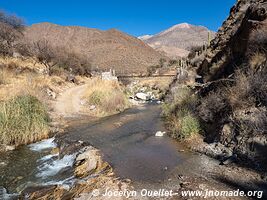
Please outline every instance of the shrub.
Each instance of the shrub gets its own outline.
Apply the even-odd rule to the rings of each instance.
[[[197,109],[197,115],[201,118],[202,126],[205,130],[209,138],[216,137],[221,133],[223,134],[222,128],[224,124],[231,123],[233,124],[233,133],[237,135],[256,135],[267,131],[266,113],[267,99],[267,87],[266,83],[267,77],[267,68],[266,64],[259,68],[255,69],[250,67],[245,67],[242,69],[235,71],[233,78],[234,84],[222,86],[215,88],[204,97],[200,98],[200,104]]]
[[[59,73],[59,68],[63,68],[62,73],[64,70],[69,71],[76,75],[90,75],[91,71],[91,65],[89,61],[81,55],[78,54],[72,51],[70,51],[62,47],[52,45],[49,41],[45,40],[40,40],[36,42],[31,46],[31,55],[37,58],[37,60],[45,66],[46,70],[46,72],[51,76],[53,72],[58,73]]]
[[[166,123],[167,127],[170,132],[171,137],[175,138],[176,139],[184,139],[189,138],[194,135],[200,133],[201,131],[200,125],[198,120],[189,110],[182,108],[178,110],[176,114],[173,114],[166,118]]]
[[[1,102],[0,107],[0,142],[3,144],[12,145],[16,145],[25,144],[39,140],[48,136],[48,124],[49,120],[48,115],[46,109],[40,101],[36,98],[32,96],[28,95],[23,96],[18,96],[5,102]]]
[[[267,88],[266,84],[267,76],[267,71],[266,67],[267,65],[264,66],[262,70],[254,72],[256,71],[249,69],[246,71],[237,71],[236,74],[235,78],[236,82],[234,86],[229,88],[227,88],[228,93],[227,91],[226,95],[230,102],[232,107],[236,109],[243,108],[245,108],[256,105],[257,106],[261,105],[266,106],[267,104]]]
[[[201,45],[197,46],[195,46],[191,47],[188,57],[190,59],[194,58],[196,56],[197,52],[201,52],[203,50],[203,46]]]
[[[160,65],[152,65],[154,66],[150,66],[147,68],[147,72],[148,76],[152,76],[155,72],[156,74],[157,69],[161,68],[160,67]]]
[[[88,100],[91,104],[98,105],[103,105],[103,100],[104,102],[105,95],[104,91],[95,90],[97,91],[93,91],[91,95],[89,96]]]
[[[99,113],[99,115],[108,115],[123,111],[125,109],[129,106],[128,101],[124,92],[122,88],[117,81],[105,81],[100,79],[96,79],[91,81],[93,82],[89,85],[85,95],[84,95],[89,105],[94,105],[96,106]]]
[[[266,53],[267,49],[266,50],[267,44],[267,32],[266,28],[262,27],[263,28],[255,29],[254,29],[250,35],[248,46],[248,53],[250,54],[254,54],[255,52]]]
[[[181,123],[181,132],[180,137],[185,138],[192,136],[192,135],[200,133],[200,126],[199,122],[197,118],[188,113],[188,114],[183,117]]]
[[[178,139],[183,139],[188,138],[196,134],[201,132],[200,124],[199,123],[198,118],[194,115],[197,103],[198,102],[196,97],[189,88],[183,87],[178,88],[177,88],[173,91],[172,103],[166,104],[163,105],[163,115],[165,118],[165,120],[167,128],[170,132],[170,134],[173,138]]]
[[[257,52],[257,53],[252,54],[251,58],[250,56],[250,62],[249,60],[250,67],[251,69],[256,71],[256,70],[260,69],[261,65],[262,67],[266,61],[266,55],[262,53]]]
[[[67,72],[64,68],[57,66],[53,67],[50,71],[51,76],[52,75],[59,76],[65,75]]]
[[[168,66],[178,65],[176,64],[178,64],[178,60],[172,59],[170,60],[169,61]]]
[[[213,92],[208,95],[200,100],[201,103],[200,104],[198,107],[198,114],[204,122],[211,122],[221,119],[225,116],[227,116],[229,109],[229,105],[226,98],[224,96],[226,93]]]
[[[3,56],[12,55],[18,44],[19,39],[23,36],[24,22],[19,18],[15,16],[8,15],[5,13],[1,11],[0,12],[0,54],[5,55]]]

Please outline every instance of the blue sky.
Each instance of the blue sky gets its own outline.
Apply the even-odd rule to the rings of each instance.
[[[93,0],[95,1],[87,0],[24,0],[0,0],[0,9],[4,10],[10,13],[23,17],[28,25],[41,22],[49,22],[64,25],[76,25],[105,30],[112,28],[115,28],[132,35],[137,36],[147,34],[154,34],[168,28],[173,25],[184,22],[196,25],[203,25],[215,31],[219,28],[226,17],[228,16],[230,9],[237,0],[150,0]]]

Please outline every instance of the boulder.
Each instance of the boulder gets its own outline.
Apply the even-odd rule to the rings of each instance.
[[[157,131],[155,135],[157,137],[162,137],[167,133],[165,131],[161,132],[163,131]]]
[[[149,95],[145,93],[141,92],[138,93],[137,92],[135,96],[137,99],[146,100],[144,101],[149,100]]]
[[[100,172],[100,171],[105,169],[109,167],[109,165],[105,162],[102,159],[102,157],[99,151],[100,150],[98,150],[91,146],[87,146],[82,149],[76,158],[74,165],[75,169],[74,168],[74,173],[76,177],[85,177],[94,173]]]

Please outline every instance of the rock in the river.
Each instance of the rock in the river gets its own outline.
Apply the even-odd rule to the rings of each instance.
[[[60,149],[57,147],[56,147],[52,149],[50,153],[53,155],[58,154],[59,154]]]
[[[64,183],[63,185],[59,184],[53,185],[31,185],[27,182],[27,186],[23,186],[20,193],[19,199],[26,199],[30,200],[43,199],[43,200],[50,199],[56,200],[69,199],[81,200],[94,199],[111,199],[110,197],[104,198],[100,195],[99,198],[91,195],[94,190],[98,190],[100,194],[104,194],[107,189],[114,191],[123,191],[129,188],[129,181],[124,181],[114,176],[112,169],[109,164],[103,161],[100,151],[95,148],[91,146],[84,146],[86,142],[80,141],[60,141],[61,146],[59,147],[61,156],[69,154],[77,153],[74,165],[73,164],[74,172],[73,176],[76,181],[69,185]],[[123,196],[119,198],[111,198],[120,200],[125,199]],[[0,195],[1,193],[1,186],[0,188]]]
[[[163,102],[159,100],[155,103],[160,104]]]
[[[11,151],[15,149],[15,146],[11,145],[1,145],[0,143],[0,152],[2,152]]]
[[[109,167],[109,164],[103,161],[100,153],[99,150],[98,150],[91,146],[87,147],[84,147],[81,151],[81,152],[77,157],[74,164],[75,168],[74,173],[76,177],[85,177],[93,173],[95,173],[99,172],[104,169]]]
[[[139,92],[140,93],[136,93],[136,95],[135,95],[137,99],[146,100],[144,101],[149,100],[149,95],[145,93]]]
[[[165,131],[161,132],[163,131],[157,131],[155,135],[157,137],[163,137],[164,136],[166,132]]]

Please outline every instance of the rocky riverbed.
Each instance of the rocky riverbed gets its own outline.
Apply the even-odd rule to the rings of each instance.
[[[0,195],[1,199],[87,199],[91,196],[91,192],[95,189],[99,189],[99,192],[106,187],[118,190],[122,188],[127,189],[129,184],[125,181],[120,180],[114,176],[113,170],[109,164],[103,160],[100,151],[86,143],[79,141],[70,144],[64,143],[57,143],[54,137],[34,144],[26,146],[20,149],[10,152],[6,156],[6,161],[1,162],[2,166],[0,167],[1,173],[1,191]],[[16,159],[17,163],[12,163],[10,159]]]
[[[208,157],[204,155],[192,152],[184,145],[173,140],[165,134],[160,137],[155,135],[158,131],[165,132],[160,116],[161,110],[159,105],[151,103],[137,106],[117,115],[90,122],[86,121],[77,121],[70,126],[64,134],[8,152],[1,157],[1,185],[5,188],[1,188],[1,199],[116,199],[126,199],[127,191],[135,191],[136,195],[131,192],[130,199],[189,199],[181,195],[182,191],[195,190],[205,191],[210,190],[216,191],[233,190],[255,190],[263,191],[266,187],[266,178],[255,171],[238,166],[233,163],[226,165],[220,165],[220,161]],[[142,195],[142,191],[162,191],[175,192],[174,196],[156,196]],[[118,195],[118,191],[125,192],[122,196]],[[238,197],[235,199],[249,199],[246,197]],[[207,199],[218,199],[217,197],[211,197]],[[220,199],[230,199],[225,196]],[[103,196],[109,192],[110,196]],[[199,199],[199,197],[194,197],[190,199]]]

